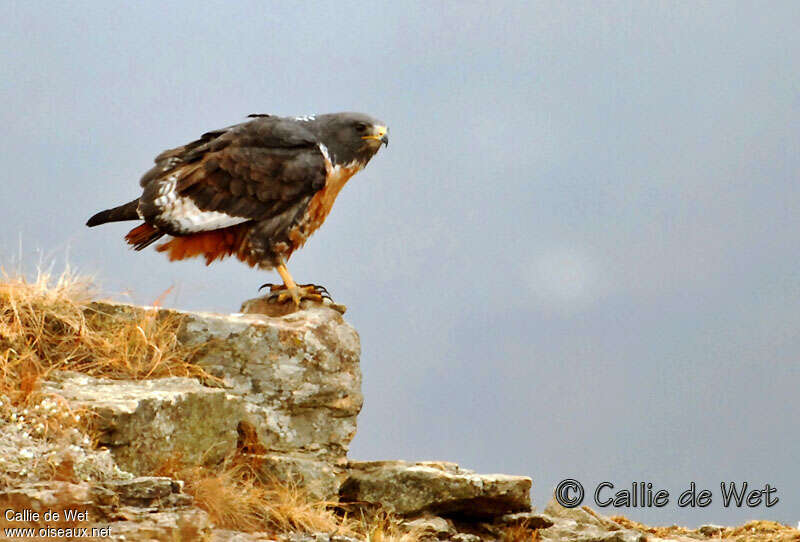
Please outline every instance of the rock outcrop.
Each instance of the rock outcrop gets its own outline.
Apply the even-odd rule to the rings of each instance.
[[[138,477],[133,479],[93,484],[79,484],[60,481],[30,482],[0,491],[0,509],[23,512],[27,517],[24,521],[10,521],[8,516],[4,517],[7,526],[25,529],[33,524],[37,533],[42,527],[41,519],[51,529],[71,529],[75,539],[91,536],[95,539],[126,540],[199,540],[211,533],[212,527],[205,512],[191,505],[193,499],[184,493],[180,482],[165,477]],[[74,538],[66,534],[59,535],[50,534],[50,538]],[[78,516],[71,519],[70,514]]]
[[[542,540],[553,541],[590,542],[596,541],[621,542],[647,542],[648,538],[641,532],[623,527],[619,524],[592,511],[588,508],[581,507],[570,509],[564,508],[554,501],[551,501],[545,510],[546,517],[554,523],[539,533]]]
[[[356,430],[356,419],[363,402],[359,361],[360,345],[358,334],[342,317],[339,312],[323,305],[310,305],[304,310],[278,318],[257,314],[236,314],[226,315],[158,309],[158,317],[183,316],[183,325],[177,337],[185,345],[203,345],[194,362],[221,380],[220,386],[228,393],[244,400],[260,442],[270,451],[304,453],[329,460],[343,459]],[[92,303],[91,310],[113,317],[140,318],[143,308],[124,304]]]
[[[193,379],[176,377],[137,381],[124,381],[96,378],[73,372],[55,372],[42,386],[42,392],[63,397],[73,410],[84,412],[93,428],[99,444],[108,447],[121,468],[136,474],[145,474],[151,472],[175,456],[187,464],[216,464],[236,449],[238,436],[237,428],[247,415],[244,400],[221,389],[205,387]]]
[[[343,500],[377,504],[394,513],[407,516],[427,513],[479,520],[500,516],[510,513],[530,510],[530,492],[532,481],[528,477],[497,474],[481,475],[448,462],[427,462],[411,463],[404,461],[376,461],[372,462],[349,462],[348,475],[340,490],[340,496]]]
[[[42,400],[30,410],[19,411],[6,397],[0,396],[0,507],[43,515],[46,511],[69,509],[87,514],[72,522],[51,522],[51,527],[109,529],[96,537],[110,540],[315,541],[348,542],[361,539],[446,540],[453,542],[478,542],[482,540],[530,540],[535,529],[539,540],[608,541],[708,540],[724,531],[735,541],[737,532],[718,527],[675,531],[650,529],[622,518],[605,518],[585,508],[567,510],[553,503],[542,513],[535,513],[530,504],[531,478],[499,474],[481,475],[449,462],[347,461],[347,452],[362,404],[358,333],[342,318],[343,307],[305,302],[296,313],[257,300],[246,303],[241,314],[225,315],[145,308],[115,303],[93,303],[86,308],[95,319],[138,321],[147,312],[157,318],[181,318],[176,340],[194,351],[191,362],[205,370],[203,378],[173,377],[127,380],[93,377],[77,372],[51,371],[39,385]],[[312,527],[312,520],[286,520],[287,532],[275,531],[277,523],[263,522],[245,531],[213,524],[213,503],[226,507],[231,488],[218,480],[207,487],[206,512],[197,505],[204,486],[154,474],[164,465],[224,465],[234,457],[247,469],[247,484],[273,479],[304,491],[319,506],[336,509],[341,516],[389,515],[399,531],[373,537],[370,530],[339,532],[334,528]],[[65,415],[75,423],[62,431],[58,441],[47,437],[47,419]],[[2,527],[42,526],[36,519],[2,517]],[[245,503],[262,515],[269,502]],[[59,413],[58,405],[66,405],[67,414]],[[255,532],[268,526],[271,532]]]
[[[99,419],[100,442],[109,447],[120,465],[139,475],[173,456],[180,455],[188,464],[216,462],[240,445],[250,446],[250,451],[262,454],[265,474],[302,485],[321,500],[335,498],[344,475],[347,449],[356,431],[356,417],[362,406],[359,338],[355,330],[342,318],[341,312],[325,305],[308,304],[304,310],[278,317],[245,313],[226,315],[158,309],[157,318],[180,316],[183,323],[177,335],[182,344],[199,348],[193,361],[218,380],[201,383],[185,378],[156,379],[136,382],[100,380],[72,374],[58,376],[44,386],[66,398],[74,408],[88,409]],[[145,308],[124,304],[95,302],[87,309],[107,318],[140,318]]]

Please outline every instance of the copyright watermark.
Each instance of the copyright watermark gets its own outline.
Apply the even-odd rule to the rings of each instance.
[[[719,483],[719,491],[715,494],[712,490],[698,487],[695,482],[690,482],[686,488],[677,492],[672,492],[668,489],[656,487],[652,482],[633,482],[623,487],[617,487],[612,482],[604,481],[591,488],[594,505],[603,508],[609,507],[620,508],[660,508],[668,505],[674,495],[678,495],[675,501],[678,507],[701,508],[708,507],[714,502],[721,503],[723,507],[754,508],[764,506],[768,508],[777,504],[780,499],[777,495],[778,489],[769,483],[755,484],[745,481],[738,482],[728,481]],[[581,505],[586,497],[584,487],[578,480],[569,478],[560,481],[554,488],[554,497],[559,504],[566,508],[574,508]]]
[[[578,506],[584,501],[584,489],[581,483],[574,479],[564,479],[557,484],[554,490],[554,495],[557,502],[566,508],[573,508]]]
[[[93,538],[91,539],[106,538],[111,537],[111,526],[85,525],[89,520],[89,513],[86,509],[72,508],[67,508],[56,510],[48,508],[46,512],[27,508],[16,509],[12,508],[2,509],[1,519],[4,524],[0,531],[5,539],[31,538],[44,539],[49,538],[68,539]]]

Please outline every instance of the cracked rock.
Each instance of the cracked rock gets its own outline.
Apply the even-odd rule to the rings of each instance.
[[[122,381],[98,378],[71,372],[54,372],[42,386],[43,392],[58,394],[65,398],[73,409],[85,409],[89,411],[89,422],[97,433],[98,443],[109,448],[120,467],[137,474],[148,474],[168,460],[177,457],[189,464],[214,464],[235,450],[238,437],[237,428],[241,420],[247,416],[242,399],[229,394],[224,390],[204,387],[193,379],[177,377],[138,381]]]
[[[358,334],[337,311],[324,305],[304,304],[304,310],[277,317],[260,314],[219,314],[157,309],[158,318],[178,315],[184,320],[177,337],[183,345],[202,346],[192,361],[223,381],[225,392],[243,401],[258,441],[265,452],[305,454],[333,462],[343,461],[356,429],[356,419],[363,402],[359,361],[360,345]],[[123,318],[140,317],[145,308],[119,303],[94,302],[90,306],[96,317]]]

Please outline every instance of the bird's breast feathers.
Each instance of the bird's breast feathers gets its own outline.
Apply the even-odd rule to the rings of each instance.
[[[338,164],[333,164],[326,146],[320,143],[319,148],[325,160],[326,176],[326,182],[324,187],[313,195],[309,203],[303,219],[289,232],[289,237],[293,250],[303,246],[306,241],[322,224],[330,212],[338,194],[350,178],[364,168],[364,164],[356,161],[344,165]]]

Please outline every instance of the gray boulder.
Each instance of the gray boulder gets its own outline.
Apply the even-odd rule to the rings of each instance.
[[[373,462],[352,462],[348,464],[348,476],[340,490],[340,498],[345,501],[379,504],[389,511],[402,515],[413,515],[425,513],[475,519],[495,517],[510,513],[530,510],[530,499],[531,479],[527,477],[498,474],[481,475],[459,467],[455,463],[435,462],[377,461]]]
[[[545,509],[545,513],[554,525],[539,531],[539,538],[543,541],[592,542],[647,542],[648,537],[638,531],[626,529],[609,519],[597,514],[587,507],[580,507],[569,509],[563,507],[552,499]]]
[[[54,372],[42,386],[43,393],[62,395],[74,410],[84,410],[88,422],[94,429],[99,443],[110,449],[118,465],[128,471],[138,474],[148,474],[172,458],[178,457],[186,463],[211,464],[218,462],[236,449],[238,425],[247,415],[243,400],[220,389],[208,388],[189,378],[165,378],[137,381],[125,381],[96,378],[73,372]]]

